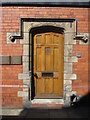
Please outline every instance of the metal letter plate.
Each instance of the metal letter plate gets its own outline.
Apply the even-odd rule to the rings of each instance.
[[[42,72],[42,77],[53,77],[53,72]]]

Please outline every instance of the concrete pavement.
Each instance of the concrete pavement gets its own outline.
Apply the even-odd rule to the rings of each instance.
[[[11,118],[15,119],[13,118],[18,118],[22,119],[21,118],[25,119],[30,118],[83,118],[87,119],[85,118],[89,119],[89,103],[88,105],[89,101],[88,103],[90,96],[90,92],[89,94],[80,99],[77,103],[70,107],[54,108],[48,108],[48,107],[46,108],[36,107],[28,109],[26,109],[22,110],[18,116],[5,116],[5,115],[2,117],[6,119],[7,118],[11,119],[9,118],[13,119]]]

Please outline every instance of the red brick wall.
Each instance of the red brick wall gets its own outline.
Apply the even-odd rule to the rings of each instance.
[[[12,44],[6,44],[6,33],[9,32],[19,32],[19,24],[20,18],[76,18],[77,20],[77,32],[84,33],[88,33],[88,8],[78,8],[60,7],[2,7],[2,54],[0,55],[7,56],[21,56],[23,51],[22,50],[22,44],[21,46],[18,40],[17,44],[10,45]],[[82,57],[80,58],[78,63],[74,63],[73,66],[73,73],[77,73],[77,80],[73,82],[73,90],[77,91],[78,95],[80,95],[85,94],[88,90],[88,51],[88,46],[86,46],[80,45],[82,46],[77,45],[77,46],[75,45],[73,49],[73,53],[75,56],[77,51],[81,51],[82,55]],[[21,85],[22,83],[22,81],[18,80],[18,73],[22,73],[22,65],[3,65],[2,68],[2,81],[3,85]],[[3,93],[2,102],[3,100],[3,107],[22,107],[22,98],[18,97],[17,96],[17,91],[22,89],[20,88],[11,88],[3,87],[2,91]]]
[[[78,58],[78,62],[77,63],[73,63],[73,73],[77,74],[77,80],[73,81],[73,90],[77,91],[77,95],[80,96],[78,95],[83,95],[87,94],[88,90],[88,46],[82,45],[75,45],[73,49],[73,55],[76,56],[76,52],[79,51],[77,52],[81,52],[81,58]]]
[[[2,88],[2,100],[3,102],[2,103],[3,107],[21,107],[22,105],[22,98],[18,98],[17,96],[17,92],[21,90],[22,90],[22,81],[20,80],[18,80],[18,73],[22,73],[22,66],[21,65],[17,66],[19,65],[3,65],[2,70],[2,83],[3,85],[7,85],[7,86]],[[17,85],[21,85],[21,87],[17,87]]]

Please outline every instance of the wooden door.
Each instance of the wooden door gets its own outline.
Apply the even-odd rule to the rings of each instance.
[[[55,33],[51,32],[47,32],[49,33],[37,34],[34,37],[34,67],[33,65],[34,71],[34,75],[35,91],[35,97],[38,98],[53,98],[62,97],[63,81],[63,59],[64,43],[64,35],[62,34]]]

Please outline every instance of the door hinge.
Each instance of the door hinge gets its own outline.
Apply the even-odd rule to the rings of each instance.
[[[29,71],[29,75],[30,77],[32,72],[30,71]]]

